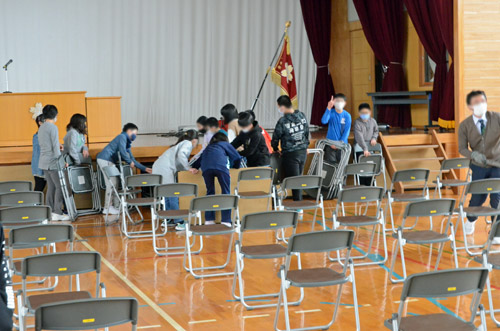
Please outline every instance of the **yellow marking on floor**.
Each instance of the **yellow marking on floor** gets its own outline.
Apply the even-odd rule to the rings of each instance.
[[[192,321],[187,322],[190,324],[196,324],[205,323],[216,322],[216,319],[208,319],[210,320],[206,320]]]
[[[320,309],[310,309],[312,310],[307,310],[295,311],[296,314],[301,313],[319,312],[322,310]]]
[[[271,315],[268,314],[263,314],[259,315],[253,315],[241,316],[245,319],[250,318],[252,318],[267,317]]]
[[[407,299],[406,302],[415,302],[419,301],[419,299]],[[398,301],[394,301],[394,303],[401,303],[401,302],[399,299]]]
[[[162,326],[160,325],[151,325],[149,326],[138,326],[137,329],[143,329],[158,328]]]
[[[136,286],[129,280],[105,258],[101,256],[101,261],[119,278],[128,286],[147,304],[156,312],[169,324],[177,331],[185,331],[172,317],[163,310],[141,290]],[[92,246],[85,241],[81,241],[81,244],[86,247],[90,251],[98,252]],[[82,240],[83,238],[75,232],[75,235],[78,240]]]

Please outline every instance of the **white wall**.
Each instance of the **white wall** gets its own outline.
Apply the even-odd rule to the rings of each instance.
[[[315,73],[315,67],[303,23],[299,0],[0,0],[0,61],[2,66],[9,58],[15,59],[9,68],[9,89],[14,92],[87,90],[87,96],[122,96],[122,122],[137,122],[142,132],[164,132],[180,125],[192,124],[199,115],[218,115],[221,106],[230,101],[243,111],[251,106],[287,20],[291,20],[290,36],[294,65],[297,71],[299,106],[309,115],[312,102]],[[265,126],[273,126],[278,117],[275,102],[280,90],[268,80],[256,110],[257,115]],[[4,91],[4,80],[0,75],[0,89]]]

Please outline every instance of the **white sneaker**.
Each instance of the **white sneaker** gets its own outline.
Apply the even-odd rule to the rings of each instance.
[[[492,244],[495,245],[500,245],[500,237],[496,237],[492,240]]]
[[[475,222],[471,222],[467,220],[464,223],[464,231],[466,235],[470,235],[474,234],[475,228]]]
[[[108,208],[103,208],[102,210],[102,214],[107,214],[108,212]]]
[[[221,224],[226,226],[230,228],[231,226],[232,228],[232,223],[228,222],[221,222]]]
[[[52,221],[69,221],[70,219],[69,215],[62,214],[58,214],[52,213],[51,216]]]
[[[204,225],[215,225],[215,221],[205,221]]]
[[[115,215],[121,214],[120,213],[120,209],[115,208],[114,206],[110,206],[107,211],[108,211],[108,214]]]

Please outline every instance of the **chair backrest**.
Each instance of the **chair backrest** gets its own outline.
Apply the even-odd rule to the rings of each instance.
[[[139,174],[141,175],[137,175],[129,176],[125,177],[125,183],[127,187],[150,187],[154,186],[159,185],[162,183],[162,176],[157,174]]]
[[[288,255],[295,253],[315,253],[335,251],[346,249],[350,250],[352,247],[354,236],[354,231],[350,230],[326,230],[328,231],[311,232],[296,234],[290,237],[288,248]]]
[[[405,170],[400,170],[395,172],[392,179],[392,183],[403,182],[411,182],[424,181],[426,184],[430,173],[430,170],[426,169],[407,169]]]
[[[9,232],[9,247],[20,248],[27,246],[33,247],[34,246],[60,242],[67,242],[74,243],[74,230],[72,224],[43,224],[41,225],[36,225],[14,228]]]
[[[41,277],[60,276],[81,274],[95,271],[98,274],[100,274],[101,266],[101,255],[97,252],[64,252],[60,253],[46,254],[25,257],[22,261],[22,276],[24,280],[27,276]]]
[[[344,174],[345,177],[350,176],[360,175],[365,176],[371,176],[375,174],[376,172],[376,164],[372,163],[352,163],[354,164],[349,164],[345,167]]]
[[[411,202],[407,204],[404,214],[404,217],[421,217],[444,216],[448,216],[452,215],[454,210],[456,201],[453,199],[448,198],[446,199],[436,199]]]
[[[32,185],[33,185],[31,181],[3,181],[5,182],[0,182],[0,193],[14,192],[23,191],[31,191],[33,190]]]
[[[450,159],[446,159],[442,161],[441,166],[441,170],[443,171],[447,170],[462,169],[468,169],[470,166],[470,159],[466,158],[454,158]]]
[[[198,197],[192,199],[190,205],[190,211],[191,213],[207,211],[215,211],[231,209],[235,210],[238,206],[238,196],[234,195],[211,195],[209,196]]]
[[[272,168],[247,168],[249,169],[240,170],[238,174],[238,183],[239,181],[248,180],[273,180],[273,178],[274,172]]]
[[[284,179],[281,186],[283,190],[294,189],[320,189],[322,185],[322,176],[304,175],[302,176],[288,177]]]
[[[43,192],[31,191],[27,191],[23,192],[19,191],[17,192],[12,192],[0,194],[0,206],[4,207],[9,206],[32,205],[42,205],[44,200],[43,196]]]
[[[169,197],[182,197],[191,196],[196,197],[198,194],[198,187],[196,184],[186,183],[173,183],[171,184],[167,184],[159,185],[154,187],[154,197],[158,199],[165,197],[171,198]]]
[[[500,193],[500,179],[496,178],[491,178],[489,179],[484,179],[470,182],[467,187],[467,194],[481,194]]]
[[[343,203],[368,202],[381,201],[384,195],[384,188],[380,187],[371,187],[361,186],[363,187],[358,187],[343,189],[339,191],[338,198],[338,204]]]
[[[88,299],[60,302],[42,305],[35,312],[35,331],[48,330],[82,330],[103,328],[128,323],[132,323],[132,328],[135,329],[138,321],[138,301],[134,298],[98,298],[94,299]]]
[[[25,223],[27,226],[31,223],[39,223],[51,220],[51,208],[48,206],[17,206],[13,207],[4,208],[0,209],[0,223],[6,226],[9,226],[9,223]]]
[[[243,217],[241,225],[241,231],[252,230],[272,230],[284,228],[296,228],[298,220],[298,213],[293,211],[266,211],[268,212],[263,212],[247,214]]]
[[[361,155],[358,161],[360,163],[371,163],[376,165],[375,172],[377,175],[381,173],[382,165],[384,161],[383,155],[379,154],[373,154],[368,156]]]
[[[428,272],[410,275],[405,281],[401,297],[402,303],[407,297],[426,298],[454,297],[477,292],[482,293],[488,276],[488,270],[484,268],[464,268],[462,269],[452,269]]]

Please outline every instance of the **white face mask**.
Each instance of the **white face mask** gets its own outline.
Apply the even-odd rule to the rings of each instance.
[[[285,115],[284,114],[279,107],[277,110],[279,115],[281,116]]]
[[[250,129],[249,128],[243,128],[240,130],[244,133],[246,133],[250,132]]]
[[[335,104],[334,105],[337,110],[343,110],[344,106],[345,106],[345,102],[344,102],[338,101],[340,102],[335,102]]]
[[[477,117],[481,117],[486,113],[487,109],[487,104],[486,102],[482,102],[482,103],[477,104],[473,106],[473,114]]]
[[[57,118],[56,116],[53,120],[54,123],[57,122]]]

